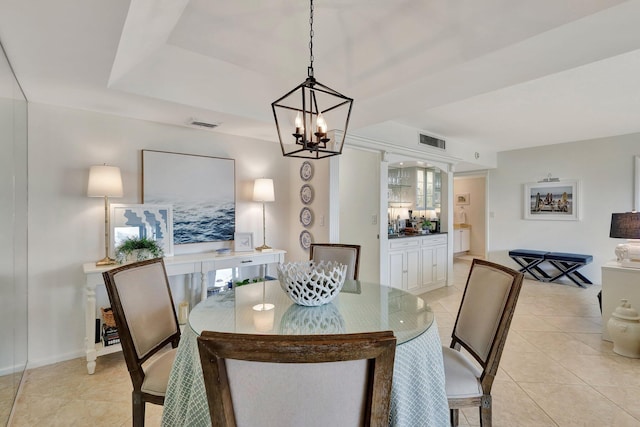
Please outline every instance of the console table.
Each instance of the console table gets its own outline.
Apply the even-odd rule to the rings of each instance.
[[[622,299],[627,299],[634,309],[640,310],[640,269],[634,268],[622,267],[615,261],[606,262],[601,268],[602,274],[602,340],[611,341],[607,327],[608,320],[613,312],[620,304]]]
[[[207,278],[209,272],[223,269],[247,267],[257,265],[267,268],[269,264],[284,262],[286,251],[274,249],[270,252],[233,252],[223,255],[219,255],[215,253],[205,253],[178,255],[163,258],[168,276],[188,275],[200,274],[200,290],[201,300],[206,300],[208,287]],[[83,270],[86,277],[85,287],[86,291],[85,312],[85,348],[88,374],[94,374],[97,357],[121,350],[121,346],[117,344],[105,347],[100,343],[95,343],[96,297],[96,286],[104,285],[102,273],[118,266],[103,266],[97,267],[94,262],[83,264]],[[265,269],[264,275],[268,274]]]

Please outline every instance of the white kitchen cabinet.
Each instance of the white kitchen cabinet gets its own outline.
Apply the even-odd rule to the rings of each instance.
[[[470,228],[461,228],[454,230],[454,253],[466,252],[470,250]]]
[[[389,285],[417,294],[422,293],[442,286],[446,283],[447,273],[447,238],[446,234],[431,235],[393,239],[389,243]]]
[[[423,238],[421,244],[421,263],[422,269],[421,282],[422,292],[440,287],[446,282],[447,274],[447,242],[446,235],[435,235],[428,238]]]
[[[416,238],[403,238],[394,240],[390,242],[389,260],[389,268],[390,276],[389,285],[404,290],[414,289],[419,286],[420,278],[420,241]]]

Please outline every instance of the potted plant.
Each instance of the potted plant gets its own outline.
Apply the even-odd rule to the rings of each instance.
[[[132,238],[128,238],[116,248],[116,259],[118,263],[132,262],[161,257],[163,256],[163,250],[156,241],[145,237],[141,237],[137,238],[133,237]]]
[[[421,226],[422,225],[423,234],[428,234],[431,230],[432,225],[431,221],[427,219],[423,219]]]

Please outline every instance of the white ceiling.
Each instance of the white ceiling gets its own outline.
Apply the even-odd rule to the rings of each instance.
[[[355,99],[349,132],[357,134],[379,123],[396,122],[437,136],[474,144],[498,151],[640,132],[640,0],[315,0],[314,69],[317,80]],[[185,124],[192,118],[221,124],[214,131],[271,140],[277,139],[270,103],[306,79],[309,62],[309,4],[303,0],[216,1],[212,0],[0,0],[0,37],[28,100],[168,123]]]

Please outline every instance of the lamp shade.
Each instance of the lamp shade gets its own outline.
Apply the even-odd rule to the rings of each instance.
[[[626,213],[612,213],[610,232],[610,237],[613,238],[636,239],[640,239],[640,212],[630,212]]]
[[[275,201],[273,180],[265,178],[255,179],[253,195],[253,200],[259,202],[271,202]]]
[[[120,170],[119,167],[103,165],[96,165],[90,167],[88,188],[87,195],[90,197],[123,197],[123,188]]]

